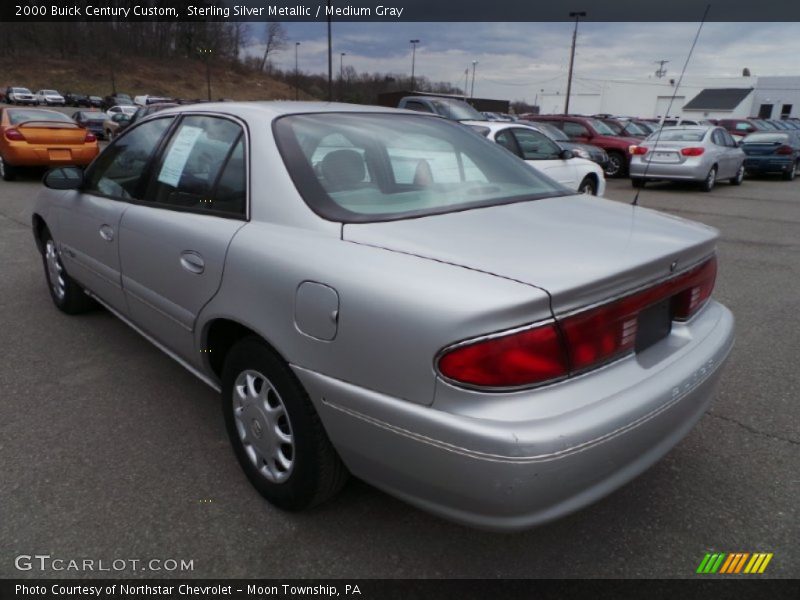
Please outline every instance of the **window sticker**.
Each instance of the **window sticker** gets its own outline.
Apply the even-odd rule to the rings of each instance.
[[[183,126],[172,142],[170,149],[164,161],[158,177],[158,181],[165,184],[173,187],[177,187],[188,159],[198,138],[203,132],[202,128],[190,126]]]

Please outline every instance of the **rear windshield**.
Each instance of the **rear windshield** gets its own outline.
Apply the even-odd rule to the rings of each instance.
[[[29,109],[7,109],[9,120],[12,125],[16,125],[22,123],[30,121],[48,121],[74,123],[68,116],[58,112],[45,110]]]
[[[326,219],[343,222],[365,222],[390,220],[572,194],[569,190],[539,173],[500,147],[462,125],[434,117],[394,114],[325,113],[287,116],[277,120],[274,125],[277,142],[287,169],[300,193],[312,209]]]
[[[790,140],[788,134],[772,133],[754,133],[747,136],[743,141],[743,143],[763,143],[767,144],[774,143],[779,144],[786,143]]]
[[[82,117],[87,120],[91,121],[95,121],[102,122],[107,118],[105,114],[100,112],[85,112],[81,113]]]
[[[700,129],[682,129],[671,128],[661,130],[661,132],[655,132],[646,139],[655,141],[657,139],[661,141],[692,142],[697,142],[702,141],[706,133],[706,130]]]

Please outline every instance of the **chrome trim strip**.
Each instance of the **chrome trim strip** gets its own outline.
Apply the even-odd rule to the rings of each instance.
[[[217,392],[221,392],[221,386],[216,382],[180,357],[145,332],[116,310],[110,306],[89,290],[84,288],[84,292],[104,307],[132,329],[143,337],[157,348],[207,385]]]

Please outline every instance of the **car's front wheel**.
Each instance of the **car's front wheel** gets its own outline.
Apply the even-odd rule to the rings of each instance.
[[[717,171],[717,167],[715,166],[710,169],[710,170],[702,184],[702,190],[705,192],[710,192],[714,189],[716,181]]]
[[[581,182],[578,188],[579,193],[587,194],[595,196],[597,195],[597,184],[594,178],[590,176],[586,176]]]
[[[624,176],[627,168],[627,163],[625,158],[621,153],[615,152],[608,152],[608,162],[605,169],[605,176],[611,178]]]
[[[42,254],[45,274],[51,298],[58,309],[67,314],[78,314],[86,311],[94,306],[94,302],[84,291],[67,273],[62,263],[57,246],[49,232],[45,231],[42,241]]]
[[[736,175],[730,180],[730,184],[736,186],[741,185],[744,179],[745,173],[745,168],[742,164],[737,171]]]
[[[222,400],[227,431],[237,458],[251,483],[269,502],[285,510],[302,510],[318,504],[333,496],[345,483],[348,473],[328,438],[321,421],[301,383],[283,360],[259,338],[252,335],[235,344],[226,357],[222,380]]]

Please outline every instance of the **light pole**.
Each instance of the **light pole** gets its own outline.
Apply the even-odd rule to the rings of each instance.
[[[340,83],[339,100],[342,101],[343,99],[344,82],[343,75],[343,59],[346,54],[345,52],[340,52]]]
[[[332,31],[331,27],[332,17],[332,0],[327,0],[327,26],[328,48],[328,102],[333,102],[333,83],[332,76],[333,78],[332,63]]]
[[[411,80],[411,91],[413,92],[415,89],[415,57],[416,45],[421,41],[418,39],[413,39],[409,41],[412,46],[412,57]]]
[[[474,94],[475,76],[476,66],[479,62],[474,60],[472,62],[472,82],[470,94],[470,98],[474,98]]]
[[[569,115],[569,106],[571,91],[571,87],[573,72],[574,60],[577,34],[579,19],[582,17],[586,17],[587,13],[584,11],[569,12],[570,18],[575,18],[575,25],[573,33],[570,58],[568,76],[566,96],[564,113]]]
[[[298,59],[298,48],[301,42],[295,42],[295,101],[299,100],[299,80]]]

